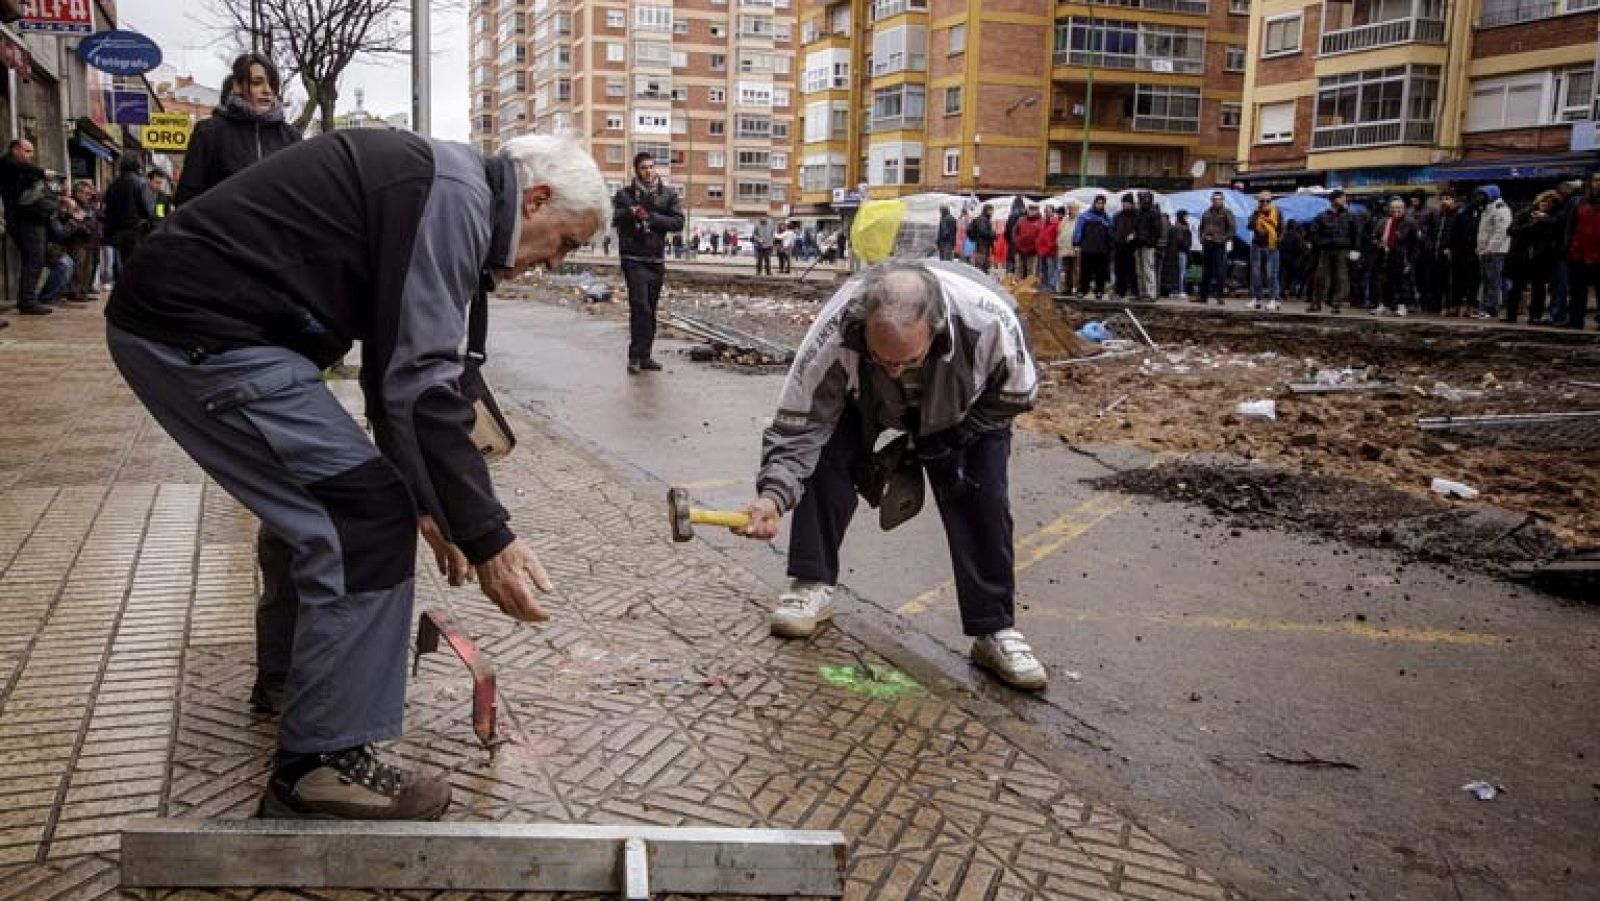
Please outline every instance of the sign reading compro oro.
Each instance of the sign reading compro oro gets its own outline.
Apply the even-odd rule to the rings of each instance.
[[[142,145],[149,150],[172,152],[182,152],[186,151],[191,129],[188,115],[179,113],[151,113],[149,123],[141,128],[140,139]]]

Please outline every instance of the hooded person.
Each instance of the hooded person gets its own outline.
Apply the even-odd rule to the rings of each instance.
[[[972,241],[974,246],[972,264],[986,273],[990,270],[992,254],[996,239],[996,235],[993,222],[993,207],[989,204],[984,204],[977,215],[972,218],[967,227],[967,235]]]
[[[1018,225],[1027,215],[1027,204],[1020,196],[1014,198],[1005,225],[1003,233],[1004,243],[1007,249],[1005,264],[1008,272],[1015,272],[1017,261],[1017,254],[1015,232]]]
[[[952,259],[957,245],[958,235],[958,224],[947,205],[941,205],[939,211],[939,219],[935,241],[937,253],[940,260],[948,261]]]
[[[1490,319],[1497,317],[1503,301],[1504,287],[1504,265],[1510,250],[1509,231],[1513,218],[1511,209],[1502,198],[1498,185],[1488,184],[1474,192],[1474,203],[1481,208],[1478,227],[1476,251],[1479,259],[1482,281],[1479,307],[1473,318]]]
[[[1112,219],[1114,290],[1119,299],[1138,295],[1138,256],[1139,222],[1135,196],[1131,191],[1121,195],[1121,208]]]
[[[281,82],[279,72],[270,59],[260,53],[245,53],[234,59],[230,77],[223,90],[223,100],[210,117],[195,126],[185,152],[185,162],[174,200],[180,207],[240,171],[274,153],[299,142],[302,136],[285,119],[285,110],[280,96]]]
[[[1154,195],[1149,191],[1140,191],[1136,193],[1137,205],[1135,220],[1135,260],[1139,294],[1139,299],[1153,302],[1159,294],[1159,287],[1157,261],[1158,249],[1165,237],[1161,213],[1155,204]]]
[[[1079,271],[1078,290],[1081,295],[1088,296],[1093,287],[1093,295],[1097,300],[1106,293],[1110,258],[1113,247],[1113,223],[1106,211],[1106,195],[1095,196],[1090,208],[1078,217],[1073,231],[1072,242],[1079,252]]]
[[[1563,258],[1562,245],[1566,225],[1558,216],[1562,201],[1554,190],[1541,193],[1530,207],[1517,215],[1509,231],[1511,248],[1506,267],[1511,283],[1510,293],[1506,298],[1503,315],[1506,322],[1515,323],[1519,319],[1521,298],[1525,292],[1530,294],[1528,324],[1548,324],[1545,315],[1549,285],[1558,263]]]

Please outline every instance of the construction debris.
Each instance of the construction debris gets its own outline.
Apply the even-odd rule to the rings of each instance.
[[[667,311],[657,316],[660,325],[706,342],[718,359],[743,365],[762,366],[786,366],[793,360],[796,349],[741,330],[703,318],[683,313]]]

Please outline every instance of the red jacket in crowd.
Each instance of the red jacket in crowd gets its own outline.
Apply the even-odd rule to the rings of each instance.
[[[1018,222],[1014,234],[1016,249],[1019,254],[1026,256],[1035,255],[1037,251],[1039,235],[1043,225],[1042,219],[1036,216],[1028,215]]]
[[[1055,257],[1057,253],[1057,242],[1061,220],[1057,217],[1052,217],[1047,220],[1043,220],[1037,240],[1036,254],[1041,257]]]
[[[1572,215],[1570,254],[1573,261],[1587,264],[1600,263],[1600,201],[1586,198],[1577,205]]]

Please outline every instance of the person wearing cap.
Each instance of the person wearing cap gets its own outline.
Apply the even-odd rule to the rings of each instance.
[[[1359,260],[1356,223],[1348,207],[1344,191],[1337,188],[1328,195],[1330,206],[1315,217],[1311,229],[1311,241],[1315,254],[1315,273],[1309,312],[1321,311],[1325,302],[1331,313],[1339,313],[1349,297],[1350,283],[1350,264]]]
[[[1251,234],[1250,255],[1250,276],[1252,299],[1249,304],[1250,309],[1261,309],[1265,295],[1265,309],[1275,311],[1280,305],[1280,245],[1283,222],[1281,213],[1274,204],[1271,192],[1263,190],[1257,196],[1258,206],[1250,215],[1247,227]]]
[[[1121,208],[1112,219],[1113,255],[1113,289],[1118,299],[1139,298],[1138,273],[1138,232],[1139,218],[1133,192],[1126,192],[1121,197]]]

